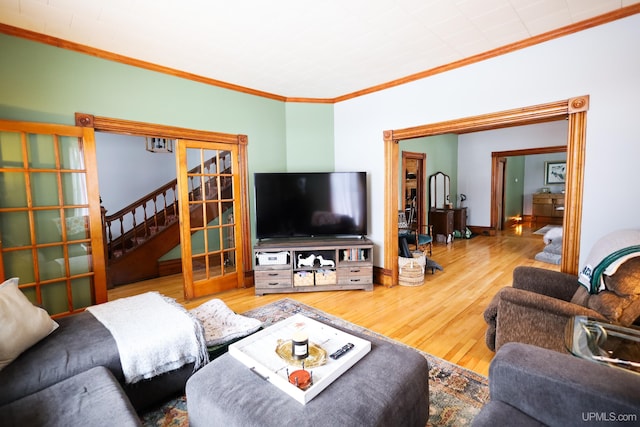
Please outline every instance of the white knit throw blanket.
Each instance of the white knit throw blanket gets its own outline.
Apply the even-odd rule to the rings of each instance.
[[[108,329],[116,341],[126,382],[133,383],[176,369],[186,364],[194,362],[196,370],[208,361],[208,357],[202,325],[173,299],[163,296],[156,292],[149,292],[144,294],[112,301],[104,304],[89,307],[86,309]]]

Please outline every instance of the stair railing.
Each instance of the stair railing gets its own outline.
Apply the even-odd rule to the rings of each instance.
[[[135,201],[111,215],[104,215],[105,238],[107,249],[107,254],[109,259],[120,257],[125,253],[134,249],[155,234],[178,220],[178,205],[177,180],[173,180],[160,187]],[[194,200],[199,196],[201,189],[197,177],[189,177],[189,200]],[[214,157],[204,163],[205,172],[205,188],[209,188],[210,177],[206,175],[211,171],[216,171],[216,158]],[[200,165],[188,171],[192,174],[200,173]],[[227,168],[221,173],[226,173],[231,168]],[[222,155],[221,159],[227,157]]]

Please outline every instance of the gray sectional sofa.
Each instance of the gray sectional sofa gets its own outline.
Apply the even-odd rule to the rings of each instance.
[[[109,331],[88,311],[57,320],[59,327],[46,337],[25,351],[0,372],[0,425],[6,426],[19,425],[58,425],[62,426],[77,425],[116,425],[120,426],[141,425],[137,413],[183,391],[187,380],[193,372],[195,365],[189,364],[164,374],[132,384],[125,383],[116,342]]]
[[[586,426],[638,425],[640,418],[640,375],[631,371],[599,364],[569,355],[527,344],[511,342],[501,347],[492,361],[489,372],[490,401],[473,420],[472,427],[515,426]]]

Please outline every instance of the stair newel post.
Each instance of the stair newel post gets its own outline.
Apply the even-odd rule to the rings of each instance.
[[[168,224],[167,215],[167,190],[164,190],[162,194],[163,196],[163,206],[162,210],[163,216],[163,221],[165,228]]]
[[[149,232],[147,210],[147,205],[146,203],[142,205],[143,215],[143,238],[146,239],[148,238],[150,234]],[[136,241],[136,246],[138,245],[138,241]]]
[[[176,193],[177,189],[177,185],[175,182],[173,186],[172,185],[173,200],[174,198],[172,205],[172,215],[175,219],[177,216],[177,198]]]
[[[113,258],[113,238],[112,234],[111,225],[112,221],[105,218],[105,223],[107,236],[106,243],[107,241],[107,246],[108,252],[107,250],[108,257],[109,259]]]
[[[196,200],[196,193],[197,189],[194,186],[193,176],[192,178],[190,175],[189,180],[189,182],[191,190],[189,194],[190,197],[190,201],[192,201]]]
[[[135,207],[130,210],[130,212],[132,215],[132,239],[131,237],[132,248],[133,248],[138,245],[137,244],[137,228],[136,213],[136,209]]]
[[[209,164],[205,163],[205,168],[203,176],[204,180],[204,193],[205,195],[209,195],[211,191],[210,184],[210,178],[207,174],[211,173],[211,169]],[[207,198],[209,197],[204,197]]]
[[[124,224],[123,222],[124,216],[120,216],[119,218],[120,226],[120,240],[121,252],[123,255],[126,251],[126,248],[124,236]]]
[[[154,234],[158,232],[158,217],[157,200],[157,196],[158,195],[154,194],[153,199],[153,209],[154,207],[153,221],[154,233],[151,234]]]

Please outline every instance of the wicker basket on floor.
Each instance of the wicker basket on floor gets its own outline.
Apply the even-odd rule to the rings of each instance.
[[[424,267],[416,260],[410,260],[409,262],[401,264],[399,270],[399,285],[404,286],[420,286],[424,284]]]

